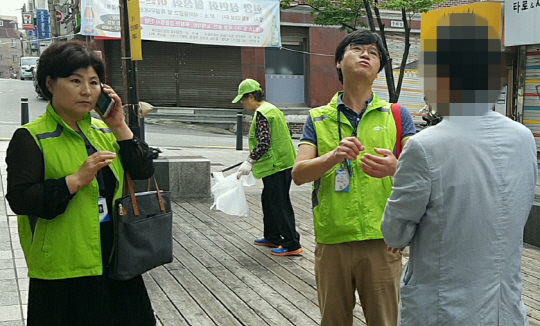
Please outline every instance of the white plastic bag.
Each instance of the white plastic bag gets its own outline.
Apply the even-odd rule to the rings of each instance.
[[[239,179],[237,179],[237,173],[234,173],[225,178],[222,172],[214,172],[213,175],[215,179],[215,183],[212,187],[211,190],[214,197],[214,202],[210,209],[219,210],[227,214],[245,217],[249,217],[249,209],[244,190],[244,186],[251,186],[255,184],[256,181],[251,172],[248,176],[243,176]]]

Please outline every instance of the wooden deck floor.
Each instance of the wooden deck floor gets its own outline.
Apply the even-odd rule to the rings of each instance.
[[[251,326],[274,325],[283,326],[288,325],[305,326],[318,325],[320,317],[317,301],[314,274],[314,241],[309,190],[301,189],[291,192],[298,227],[304,252],[301,257],[273,257],[268,248],[253,246],[253,240],[262,236],[262,214],[260,206],[260,190],[254,189],[248,195],[251,212],[250,218],[234,217],[210,210],[211,200],[177,202],[173,204],[174,218],[174,262],[153,270],[144,277],[160,324],[165,326],[188,325],[216,325],[223,326],[246,325]],[[540,249],[526,245],[523,257],[524,301],[527,306],[531,326],[540,326]],[[366,325],[360,308],[358,304],[354,312],[354,325]]]

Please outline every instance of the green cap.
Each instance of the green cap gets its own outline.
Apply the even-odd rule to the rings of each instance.
[[[238,88],[238,94],[232,102],[233,103],[238,103],[241,99],[244,94],[251,93],[260,90],[262,90],[259,83],[255,80],[251,79],[245,79],[245,80],[241,82]]]

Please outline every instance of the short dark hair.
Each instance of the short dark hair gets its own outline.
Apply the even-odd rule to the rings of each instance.
[[[336,49],[335,58],[335,62],[336,64],[342,61],[345,52],[347,47],[351,44],[356,44],[360,45],[369,44],[376,44],[379,53],[380,63],[379,72],[383,69],[387,62],[389,58],[388,52],[387,52],[379,35],[373,32],[366,30],[358,30],[348,34],[339,44]],[[343,83],[343,75],[341,69],[337,67],[337,71],[340,82]]]
[[[246,98],[250,95],[253,95],[254,99],[259,102],[261,102],[265,100],[265,96],[263,91],[261,90],[257,90],[257,91],[249,93],[244,94],[242,97],[242,98]]]
[[[46,79],[48,75],[53,81],[59,78],[65,78],[71,76],[77,69],[92,67],[96,72],[101,83],[105,81],[105,66],[103,60],[96,55],[93,48],[80,41],[67,41],[53,44],[48,47],[41,55],[38,62],[37,77],[38,84],[42,92],[43,96],[49,100],[52,100],[52,95],[46,85]]]

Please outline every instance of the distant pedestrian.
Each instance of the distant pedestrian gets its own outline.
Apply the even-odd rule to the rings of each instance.
[[[135,179],[147,179],[153,174],[152,154],[145,142],[136,138],[126,124],[120,97],[108,85],[100,86],[105,77],[104,62],[82,42],[71,41],[53,44],[41,54],[37,75],[38,83],[49,103],[44,114],[15,131],[7,150],[7,199],[12,209],[18,216],[18,232],[28,269],[29,283],[27,325],[32,326],[154,326],[156,322],[148,294],[141,275],[126,281],[118,281],[107,277],[114,243],[114,232],[111,220],[115,201],[122,196],[124,168]],[[90,112],[94,110],[101,91],[108,94],[115,102],[112,115],[102,121],[91,117]]]
[[[437,38],[428,40],[430,47],[422,53],[425,78],[434,81],[424,86],[426,93],[444,120],[436,126],[425,130],[410,139],[400,158],[394,180],[392,193],[385,210],[381,228],[386,242],[393,252],[410,245],[410,257],[401,281],[400,326],[528,326],[526,309],[522,300],[521,256],[523,247],[523,231],[534,199],[537,174],[537,149],[531,130],[490,109],[499,95],[506,69],[500,40],[495,30],[487,25],[486,20],[472,13],[454,13],[442,18],[437,24]]]
[[[251,170],[255,178],[262,179],[264,186],[261,198],[262,202],[264,230],[263,237],[254,241],[254,245],[272,247],[271,254],[278,256],[285,256],[298,255],[303,252],[300,243],[300,235],[296,230],[294,213],[289,194],[291,182],[291,170],[296,157],[296,153],[284,115],[278,108],[265,100],[265,96],[258,82],[252,79],[246,79],[239,84],[237,97],[231,103],[242,103],[243,107],[254,114],[249,133],[249,147],[251,152],[246,161],[242,163],[238,171],[238,177],[249,174]]]

